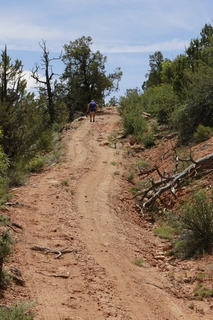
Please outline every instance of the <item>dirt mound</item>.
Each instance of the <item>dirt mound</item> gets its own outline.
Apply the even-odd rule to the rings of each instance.
[[[66,147],[66,156],[62,163],[53,165],[40,174],[32,175],[25,186],[14,189],[13,205],[7,209],[6,214],[11,220],[21,225],[23,229],[12,229],[13,235],[16,241],[15,251],[11,261],[6,267],[20,270],[20,277],[25,282],[24,286],[13,284],[6,292],[0,303],[9,305],[15,302],[35,301],[36,320],[63,320],[67,319],[80,320],[98,320],[111,319],[130,320],[148,319],[152,320],[199,319],[213,319],[213,314],[211,301],[187,301],[187,289],[191,290],[192,285],[189,281],[192,272],[198,276],[205,263],[201,262],[177,262],[173,265],[168,262],[165,252],[168,242],[153,236],[153,224],[141,220],[133,201],[126,201],[125,197],[129,196],[128,190],[130,186],[126,179],[129,160],[126,156],[125,148],[120,144],[109,146],[108,137],[122,126],[116,108],[107,108],[97,116],[97,122],[91,124],[87,118],[74,122],[63,134],[63,142]],[[162,145],[160,149],[156,148],[142,155],[155,162],[166,145]],[[213,261],[206,257],[205,264],[212,271]]]

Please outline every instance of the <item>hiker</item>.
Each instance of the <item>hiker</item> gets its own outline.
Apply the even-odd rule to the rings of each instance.
[[[88,113],[89,111],[90,118],[90,122],[95,122],[95,115],[98,109],[98,106],[94,100],[90,100],[92,101],[88,104],[87,111]]]

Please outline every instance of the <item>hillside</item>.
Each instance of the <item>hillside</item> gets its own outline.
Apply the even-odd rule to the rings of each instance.
[[[16,302],[35,301],[36,320],[103,320],[107,319],[134,320],[144,319],[157,320],[182,320],[213,319],[213,299],[200,300],[189,297],[198,281],[201,273],[205,273],[205,278],[208,284],[212,282],[213,258],[206,256],[200,260],[170,261],[166,254],[170,242],[154,236],[155,223],[142,218],[135,205],[135,200],[125,200],[133,195],[128,191],[135,181],[128,182],[127,176],[137,159],[146,160],[151,166],[160,162],[166,167],[173,165],[169,152],[162,162],[162,153],[169,151],[174,140],[166,140],[153,148],[137,154],[128,153],[129,143],[128,139],[120,140],[109,145],[108,136],[113,142],[114,133],[121,129],[121,120],[115,108],[106,108],[97,115],[97,122],[91,124],[87,118],[74,122],[63,131],[62,138],[65,153],[63,162],[51,166],[41,173],[32,175],[25,186],[13,189],[14,197],[3,213],[24,229],[14,228],[11,231],[16,241],[15,251],[10,262],[5,266],[9,270],[16,268],[22,273],[17,276],[25,282],[24,286],[14,284],[5,292],[0,305],[10,305]],[[213,152],[213,140],[209,140],[204,149],[203,144],[194,147],[194,159]],[[183,200],[190,190],[184,187],[179,198]],[[212,184],[211,180],[204,180],[202,187]]]

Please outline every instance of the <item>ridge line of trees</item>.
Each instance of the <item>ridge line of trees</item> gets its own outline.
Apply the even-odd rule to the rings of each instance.
[[[197,130],[202,130],[210,132],[209,128],[213,128],[213,32],[213,28],[211,24],[205,24],[200,33],[200,37],[191,40],[189,46],[184,53],[177,56],[173,61],[164,57],[160,50],[149,56],[149,63],[150,69],[146,76],[147,80],[142,83],[142,91],[137,88],[132,90],[127,90],[125,96],[120,98],[121,112],[124,119],[124,125],[128,133],[136,135],[139,141],[147,129],[141,112],[147,112],[156,117],[158,124],[169,126],[170,130],[178,131],[180,134],[180,141],[184,144],[194,140]]]

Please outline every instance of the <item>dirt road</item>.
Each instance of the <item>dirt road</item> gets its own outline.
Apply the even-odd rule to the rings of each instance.
[[[163,274],[144,260],[141,267],[137,266],[136,259],[143,258],[142,253],[149,250],[149,235],[147,231],[134,222],[128,214],[128,206],[119,198],[122,193],[122,179],[124,150],[110,148],[107,144],[107,138],[113,131],[119,129],[120,119],[115,108],[106,108],[103,113],[97,116],[97,122],[91,123],[86,119],[72,124],[72,128],[63,133],[63,142],[66,146],[66,154],[64,162],[52,166],[40,174],[31,176],[26,186],[14,190],[14,200],[18,204],[9,210],[11,219],[23,226],[23,231],[14,234],[16,241],[16,249],[9,267],[17,267],[21,272],[26,284],[24,288],[16,286],[11,299],[18,300],[35,301],[36,320],[110,320],[114,319],[127,320],[190,320],[203,319],[201,315],[190,309],[187,302],[182,299],[177,299],[172,293],[172,286]],[[46,252],[45,248],[59,251],[66,248],[65,253],[58,259],[59,252],[54,251]]]

